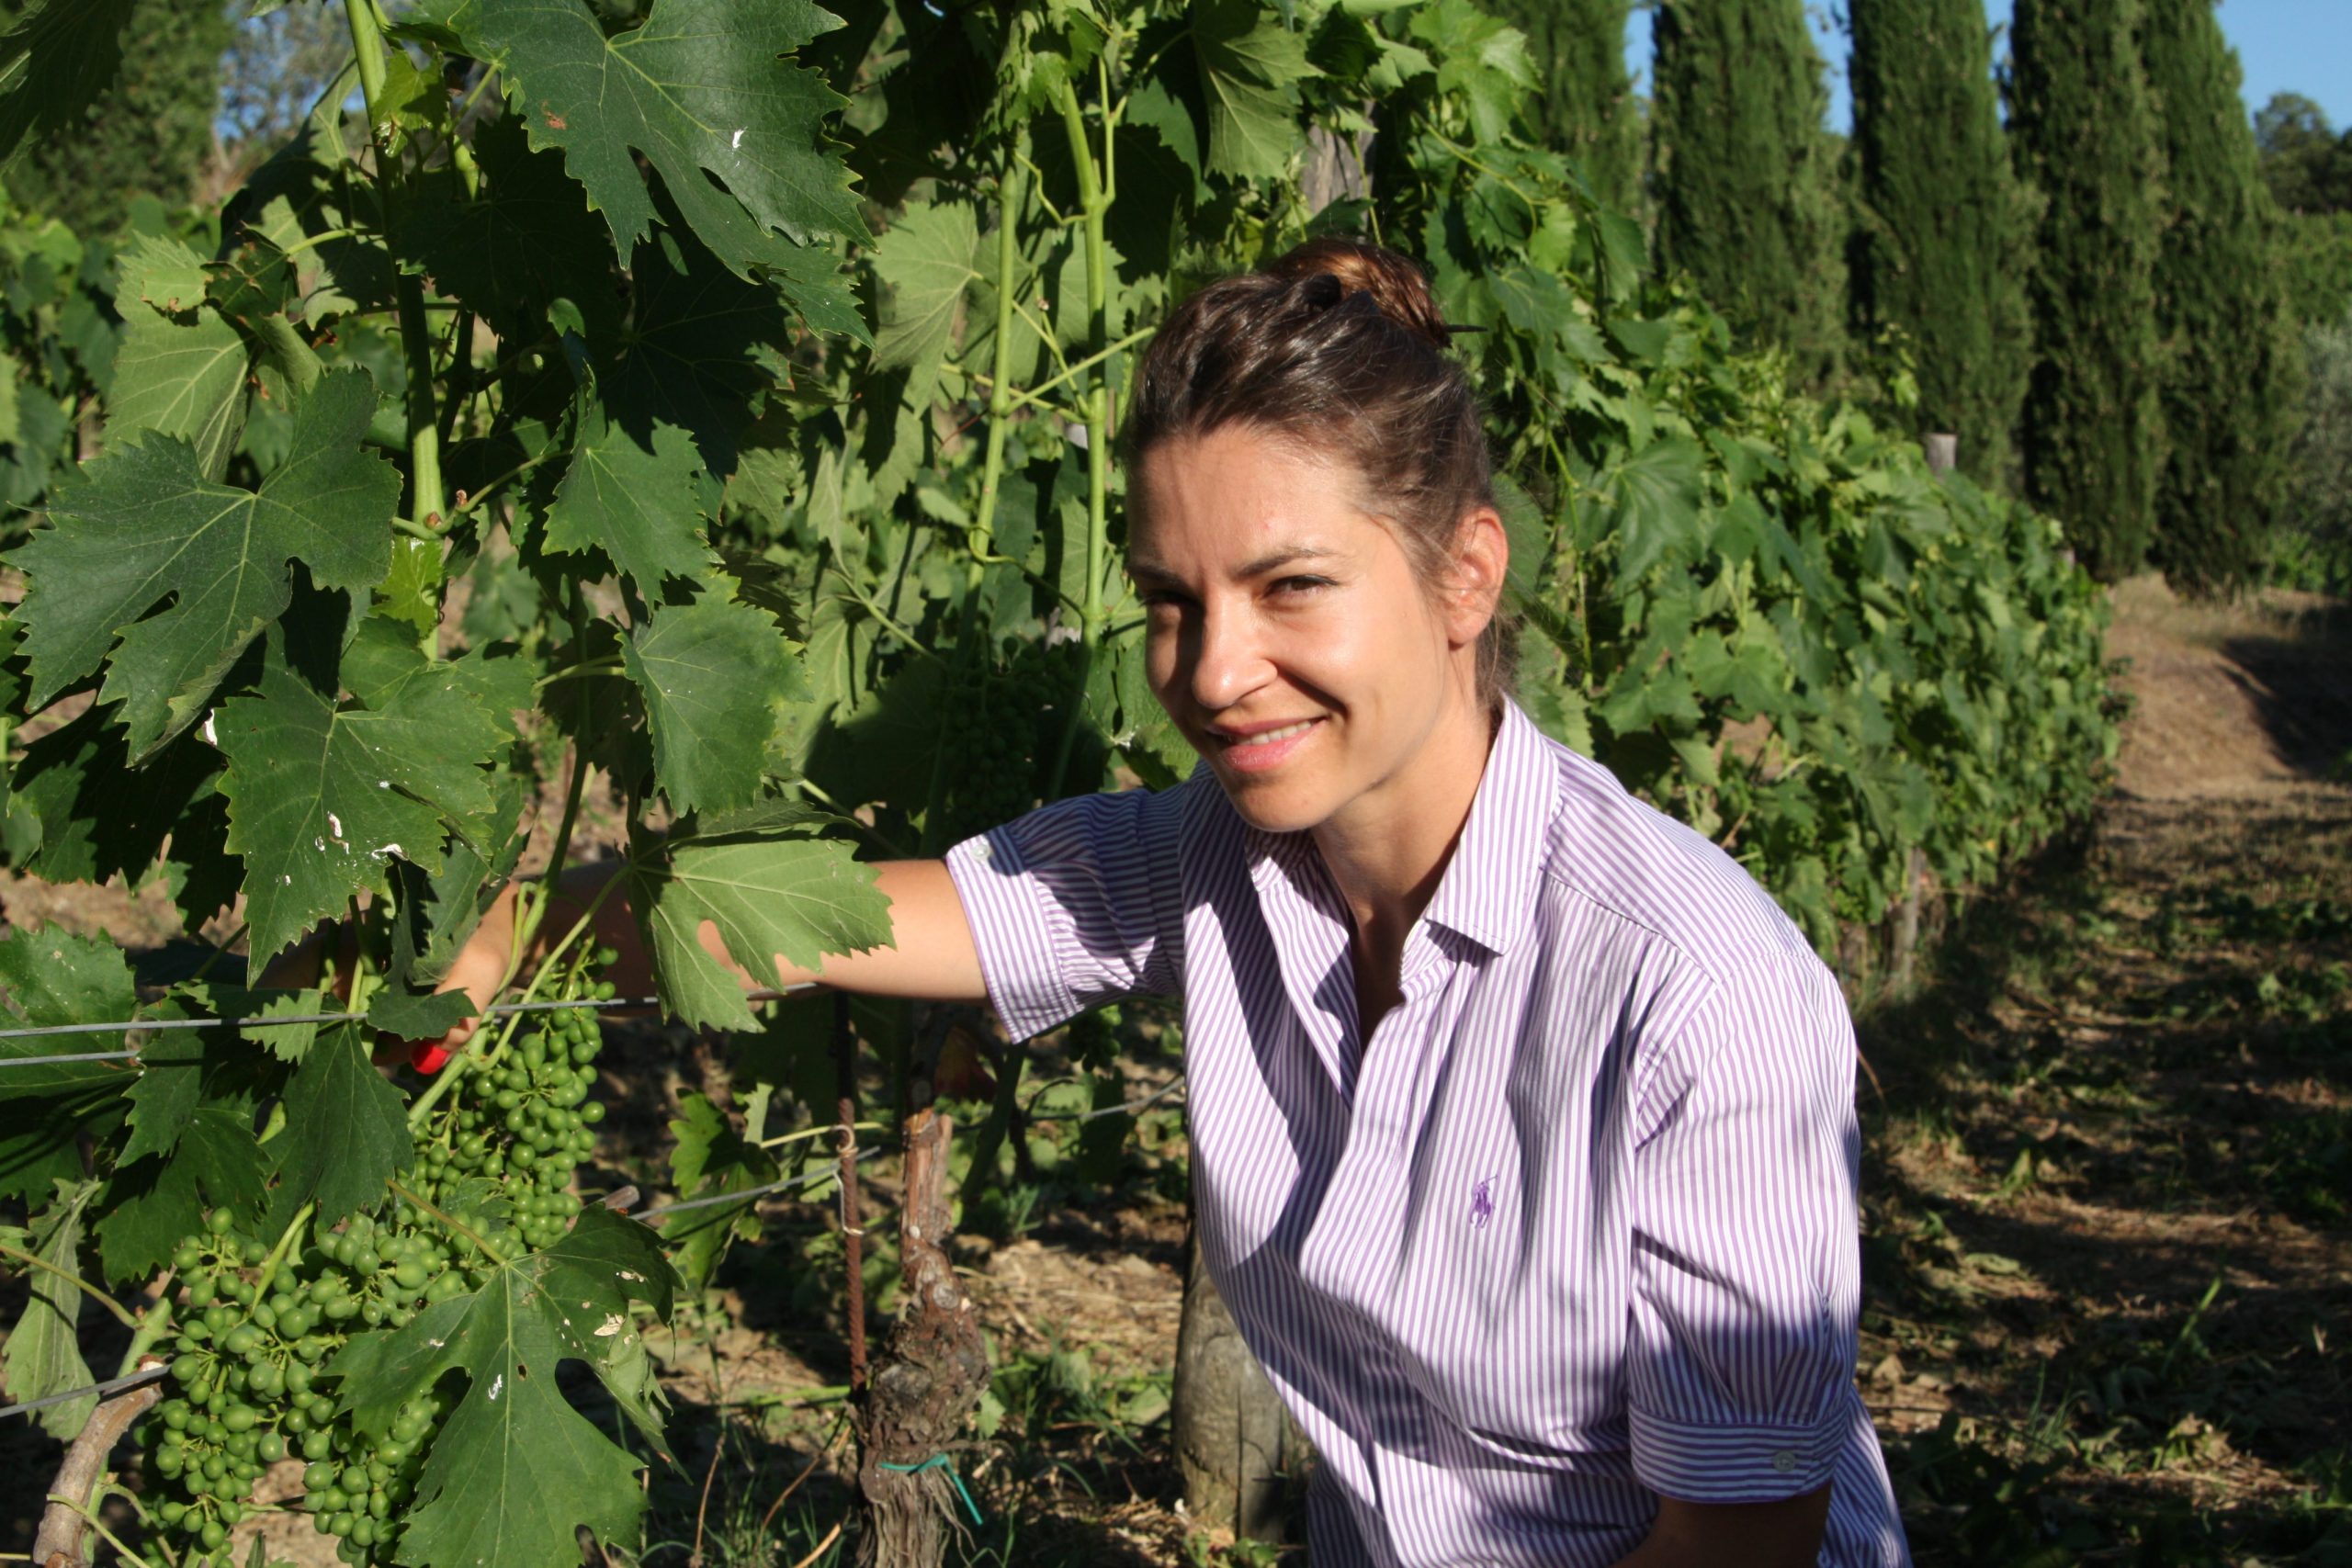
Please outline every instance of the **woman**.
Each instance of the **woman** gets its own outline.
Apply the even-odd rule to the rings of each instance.
[[[1146,352],[1128,419],[1130,573],[1148,611],[1148,670],[1157,696],[1204,761],[1183,786],[1062,801],[928,861],[883,864],[898,944],[775,976],[909,997],[989,999],[1017,1039],[1125,994],[1182,996],[1202,1253],[1250,1346],[1317,1447],[1309,1543],[1317,1564],[1884,1565],[1907,1562],[1875,1435],[1854,1388],[1858,1280],[1852,1032],[1836,985],[1772,901],[1720,850],[1629,796],[1604,770],[1544,738],[1508,697],[1511,637],[1498,610],[1509,558],[1476,403],[1423,278],[1402,256],[1327,240],[1186,300]],[[453,985],[503,972],[512,920],[502,908],[468,953]],[[629,921],[611,919],[605,939],[632,945]]]

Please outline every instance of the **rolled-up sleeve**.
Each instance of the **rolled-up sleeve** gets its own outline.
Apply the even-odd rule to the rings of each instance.
[[[1859,1306],[1858,1133],[1851,1097],[1855,1055],[1850,1021],[1832,979],[1808,954],[1757,963],[1713,984],[1671,1034],[1636,1106],[1636,1187],[1627,1393],[1633,1464],[1641,1482],[1658,1494],[1700,1503],[1769,1501],[1810,1493],[1828,1481],[1851,1424]]]
[[[990,999],[1012,1038],[1028,1039],[1091,1008],[1130,995],[1171,995],[1179,988],[1182,901],[1178,851],[1183,785],[1156,794],[1138,791],[1079,797],[1048,806],[954,847],[945,859],[975,940]]]

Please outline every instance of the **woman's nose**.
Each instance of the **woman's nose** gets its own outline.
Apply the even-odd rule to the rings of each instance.
[[[1231,707],[1261,683],[1270,666],[1248,615],[1211,604],[1199,612],[1193,645],[1190,674],[1191,696],[1199,708],[1213,711]]]

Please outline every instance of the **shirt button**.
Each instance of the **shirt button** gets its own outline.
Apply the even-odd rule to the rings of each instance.
[[[1797,1458],[1792,1451],[1782,1450],[1772,1454],[1770,1463],[1774,1471],[1785,1473],[1793,1471],[1797,1465]]]
[[[970,853],[973,859],[985,862],[991,858],[992,851],[990,844],[987,840],[983,840],[972,847]]]

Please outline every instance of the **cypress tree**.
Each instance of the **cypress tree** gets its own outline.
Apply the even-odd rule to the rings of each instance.
[[[2030,366],[2030,325],[2018,268],[2024,260],[2025,212],[2013,176],[1991,72],[1991,42],[1982,0],[1851,0],[1851,80],[1864,220],[1855,253],[1854,295],[1858,315],[1870,329],[1898,328],[1917,356],[1920,430],[1956,433],[1963,468],[1984,483],[2007,482],[2015,427]]]
[[[1707,299],[1748,331],[1790,351],[1798,382],[1817,388],[1834,380],[1843,362],[1846,276],[1843,214],[1835,154],[1822,123],[1826,101],[1822,63],[1806,29],[1803,0],[1661,0],[1654,15],[1657,247],[1661,265],[1689,272]]]
[[[1642,148],[1623,54],[1631,0],[1494,0],[1492,9],[1526,34],[1540,73],[1540,86],[1529,102],[1528,118],[1540,142],[1577,161],[1603,203],[1621,210],[1634,210],[1640,196]]]
[[[2143,9],[2140,0],[2017,0],[2014,13],[2010,122],[2018,171],[2043,203],[2029,288],[2037,352],[2023,412],[2020,445],[2028,495],[2064,523],[2085,565],[2102,581],[2113,581],[2139,568],[2150,545],[2155,478],[2164,465],[2154,279],[2158,234],[2160,155],[2138,41]]]
[[[2156,320],[2164,343],[2163,409],[2168,434],[2167,459],[2157,481],[2154,556],[2175,588],[2198,596],[2230,592],[2253,584],[2280,500],[2296,404],[2299,355],[2276,243],[2278,220],[2260,176],[2255,137],[2240,100],[2241,71],[2207,0],[2148,0],[2142,48],[2166,167],[2165,220],[2155,271]]]

